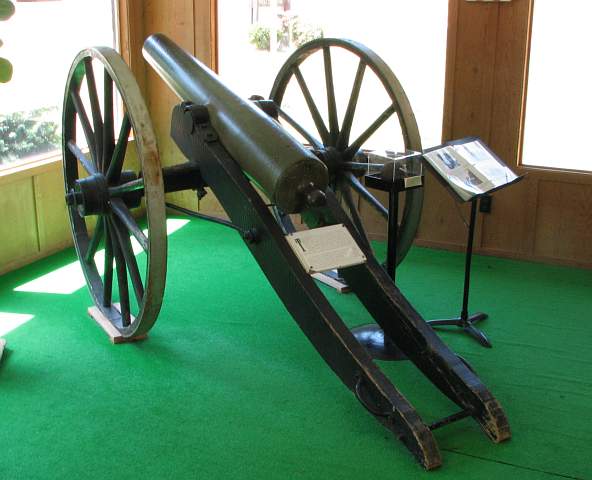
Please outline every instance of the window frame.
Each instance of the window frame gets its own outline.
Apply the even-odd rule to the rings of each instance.
[[[36,155],[31,158],[16,162],[0,168],[0,186],[29,177],[31,178],[50,171],[61,169],[62,155],[61,148],[59,150]],[[131,4],[139,0],[111,0],[113,15],[112,19],[115,49],[120,52],[127,63],[130,64],[132,57],[132,48],[129,46],[133,44],[130,34],[134,31],[130,26],[130,12],[133,8]],[[136,5],[135,11],[141,5]]]

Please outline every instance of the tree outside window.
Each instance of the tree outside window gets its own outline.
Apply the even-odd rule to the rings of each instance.
[[[17,0],[14,4],[14,12],[9,21],[0,22],[0,57],[8,59],[12,65],[12,77],[9,83],[0,83],[0,169],[14,164],[38,159],[59,153],[61,133],[61,104],[66,77],[73,57],[83,48],[97,45],[114,46],[113,9],[111,2],[103,0],[27,0]],[[0,15],[2,11],[1,5],[6,4],[5,0],[0,0]]]

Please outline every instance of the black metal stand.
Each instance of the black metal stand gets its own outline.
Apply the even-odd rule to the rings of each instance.
[[[388,191],[389,195],[389,203],[387,229],[387,241],[386,270],[394,284],[396,281],[397,253],[398,219],[398,215],[399,193],[405,189],[401,182],[387,182],[374,176],[366,176],[367,185],[380,190]],[[408,359],[404,354],[387,336],[386,338],[383,331],[378,324],[366,324],[352,329],[352,333],[363,346],[373,359],[388,361],[396,361]]]
[[[471,210],[465,261],[465,272],[463,298],[462,308],[460,316],[454,318],[438,320],[433,320],[426,322],[433,327],[442,326],[456,326],[460,327],[469,335],[478,341],[483,346],[489,348],[493,347],[485,334],[473,325],[487,318],[487,314],[479,312],[469,316],[468,311],[469,294],[473,241],[476,220],[478,198],[473,198],[471,202]]]
[[[404,191],[421,187],[423,184],[423,175],[420,182],[411,186],[407,186],[404,180],[400,178],[393,180],[386,180],[380,177],[380,175],[371,174],[365,176],[366,186],[389,193],[389,202],[387,226],[387,242],[386,269],[388,274],[395,283],[396,276],[397,254],[398,220],[399,194]]]
[[[393,186],[389,191],[389,209],[387,233],[387,272],[393,281],[394,284],[396,279],[397,253],[398,217],[398,199],[400,190],[397,189]]]

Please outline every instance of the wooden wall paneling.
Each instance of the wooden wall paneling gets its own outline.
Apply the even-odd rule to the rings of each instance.
[[[217,0],[194,0],[194,48],[195,56],[215,71],[217,71],[218,66],[217,47]],[[204,213],[226,218],[227,215],[211,190],[207,188],[208,194],[200,200],[198,200],[198,210]],[[192,192],[194,199],[195,194]]]
[[[194,49],[193,18],[193,0],[182,0],[171,2],[160,0],[150,0],[143,3],[145,11],[144,18],[145,22],[144,29],[146,37],[154,33],[164,33],[183,48],[192,53]],[[170,138],[170,117],[173,106],[180,101],[170,89],[151,67],[147,66],[146,85],[146,99],[157,135],[162,165],[172,165],[182,161],[182,156]]]
[[[67,208],[64,199],[64,186],[63,173],[61,168],[56,168],[55,170],[38,175],[33,178],[36,212],[36,216],[38,228],[40,251],[44,252],[55,251],[72,244]]]
[[[481,137],[485,142],[489,142],[493,88],[493,74],[495,67],[497,31],[499,8],[497,3],[468,3],[463,0],[449,0],[449,26],[446,67],[445,104],[443,122],[443,141],[473,135]],[[459,209],[463,218],[468,219],[469,210],[467,205],[455,205],[456,201],[438,182],[429,172],[426,177],[424,209],[417,239],[417,244],[433,246],[442,246],[459,249],[466,243],[466,227],[459,213]],[[483,217],[479,214],[475,235],[475,245],[480,246]]]
[[[172,109],[179,100],[146,62],[143,58],[141,51],[145,38],[151,34],[160,32],[166,34],[182,47],[210,66],[215,67],[217,62],[215,43],[216,37],[216,0],[183,0],[172,2],[164,0],[120,0],[119,10],[121,29],[121,50],[131,67],[145,96],[157,137],[162,166],[166,166],[184,162],[185,159],[170,137],[170,121]],[[205,209],[216,213],[220,208],[213,194],[209,194],[202,202],[198,202],[194,191],[167,194],[167,200],[191,209]]]
[[[583,172],[571,171],[547,168],[528,167],[523,167],[518,170],[526,173],[530,176],[535,177],[540,180],[558,181],[566,183],[592,185],[592,172]]]
[[[499,16],[495,68],[493,74],[494,84],[489,145],[507,164],[516,169],[520,150],[520,136],[523,114],[523,102],[526,80],[526,60],[528,52],[532,0],[514,0],[512,3],[499,4]],[[527,253],[532,251],[532,234],[535,230],[536,214],[536,204],[528,201],[534,197],[533,189],[537,189],[537,180],[533,178],[494,194],[492,205],[492,213],[484,216],[483,233],[481,247]]]
[[[577,264],[588,265],[592,264],[592,185],[567,183],[550,181],[541,181],[539,187],[537,216],[538,216],[534,254],[538,256],[551,257],[561,260],[570,260]]]
[[[194,29],[194,0],[180,0],[173,2],[162,0],[150,0],[144,2],[144,32],[146,37],[154,33],[164,33],[183,48],[193,54],[195,46]],[[172,109],[180,100],[154,71],[151,67],[146,66],[146,99],[156,133],[162,167],[184,162],[185,158],[170,137],[170,124]],[[167,195],[167,200],[182,204],[185,208],[197,209],[198,205],[195,196],[182,193]]]
[[[492,201],[491,213],[482,214],[483,219],[481,248],[485,250],[490,249],[501,251],[505,250],[515,252],[528,253],[532,251],[532,234],[535,230],[536,218],[536,196],[538,182],[537,178],[527,178],[519,183],[508,187],[493,194]]]
[[[525,187],[527,190],[525,201],[521,206],[526,215],[523,218],[525,225],[522,229],[524,236],[522,239],[522,247],[519,251],[525,253],[534,251],[536,236],[536,218],[538,195],[538,189],[540,182],[536,176],[528,176],[521,182],[525,183]],[[489,231],[487,237],[489,239]]]
[[[21,264],[23,259],[38,254],[39,248],[35,208],[35,199],[32,178],[25,178],[14,182],[2,184],[2,193],[0,197],[0,237],[1,241],[0,252],[0,274],[10,270]]]
[[[448,19],[447,42],[445,69],[445,79],[444,100],[443,117],[442,140],[448,140],[452,139],[453,122],[454,86],[456,69],[457,33],[459,27],[458,18],[459,2],[456,0],[449,0]]]
[[[119,0],[117,15],[119,31],[119,49],[121,54],[130,67],[142,92],[146,95],[146,66],[141,53],[143,42],[145,38],[144,19],[144,2],[141,0]]]
[[[217,70],[217,55],[216,51],[217,39],[217,10],[216,6],[217,2],[214,0],[193,0],[194,8],[194,51],[197,58],[214,70]]]
[[[480,136],[485,142],[489,142],[493,88],[493,73],[495,66],[495,62],[499,4],[495,3],[469,3],[463,0],[456,0],[458,4],[458,22],[456,36],[456,43],[454,56],[456,60],[454,69],[452,91],[454,92],[452,104],[452,117],[450,132],[453,138],[457,138],[472,135]]]
[[[458,21],[461,28],[457,29],[455,51],[456,65],[453,88],[455,92],[452,104],[453,121],[452,126],[453,139],[474,135],[481,137],[485,142],[489,143],[491,124],[491,113],[494,89],[494,73],[496,65],[496,55],[499,12],[499,4],[474,4],[462,0],[458,6]],[[482,227],[484,220],[483,215],[477,215],[474,244],[478,249],[482,242]],[[465,220],[469,215],[469,207],[465,204],[460,209]],[[459,230],[455,229],[454,237],[448,237],[447,241],[457,242]],[[466,229],[460,229],[463,238],[461,245],[466,245]],[[440,209],[443,205],[450,204],[450,199],[438,203]],[[459,205],[454,206],[453,215],[458,215]],[[454,222],[448,213],[448,222]]]
[[[210,188],[206,188],[208,194],[198,201],[199,211],[204,213],[226,218],[227,214],[226,213],[221,205]]]
[[[428,246],[448,248],[456,250],[462,249],[466,243],[467,229],[465,222],[468,222],[470,211],[468,204],[462,204],[457,202],[446,188],[441,185],[431,172],[425,172],[424,203],[421,220],[416,239],[416,243],[423,246]],[[475,243],[478,244],[478,236]]]

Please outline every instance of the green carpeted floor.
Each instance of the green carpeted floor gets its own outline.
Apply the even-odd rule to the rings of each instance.
[[[592,478],[592,272],[582,270],[481,257],[475,257],[471,305],[491,315],[482,325],[495,347],[489,350],[454,332],[440,333],[447,343],[470,362],[507,411],[513,430],[513,440],[496,446],[488,441],[471,419],[464,420],[435,432],[445,461],[441,469],[426,474],[396,439],[370,416],[325,365],[283,307],[235,232],[201,221],[191,221],[170,235],[167,289],[160,319],[145,342],[113,346],[85,313],[90,301],[86,290],[73,277],[75,254],[68,250],[0,278],[0,322],[25,322],[5,335],[9,349],[0,366],[0,478],[5,480],[69,478],[220,479],[407,479]],[[463,277],[463,255],[415,248],[399,269],[399,286],[426,319],[458,315]],[[426,422],[456,411],[409,363],[381,364],[398,387],[415,404]],[[354,297],[326,291],[351,326],[367,322]],[[37,279],[36,288],[22,288]],[[65,293],[47,293],[62,287]],[[48,280],[49,288],[38,287]]]

